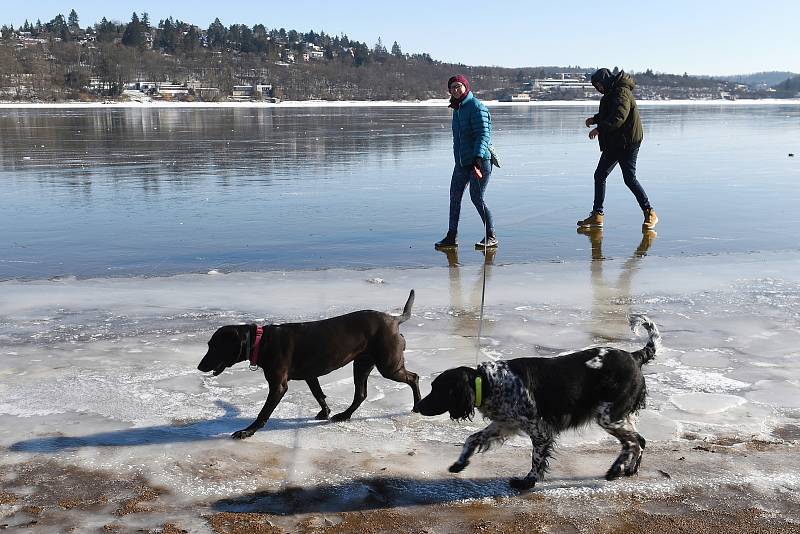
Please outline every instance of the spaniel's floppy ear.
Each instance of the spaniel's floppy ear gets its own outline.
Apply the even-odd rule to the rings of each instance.
[[[450,390],[449,411],[451,419],[456,420],[461,420],[472,419],[475,409],[474,404],[475,400],[474,379],[477,373],[472,369],[468,367],[460,367],[452,371]]]

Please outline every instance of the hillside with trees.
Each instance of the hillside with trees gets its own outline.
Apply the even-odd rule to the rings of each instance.
[[[761,72],[745,74],[719,77],[721,79],[747,85],[754,88],[763,87],[775,87],[782,82],[798,74],[786,71],[770,71],[766,72]]]
[[[800,75],[797,75],[784,81],[776,86],[775,89],[779,91],[788,93],[792,95],[796,95],[800,94]]]
[[[270,87],[271,97],[292,100],[416,100],[446,97],[445,82],[456,71],[468,75],[478,96],[489,99],[518,90],[535,79],[560,74],[582,76],[594,69],[574,67],[499,68],[448,64],[436,60],[426,53],[405,53],[396,40],[389,47],[380,40],[372,46],[348,37],[313,31],[305,32],[255,25],[233,24],[225,27],[217,18],[207,29],[173,18],[152,22],[147,13],[133,13],[128,23],[103,20],[82,28],[78,14],[72,9],[66,18],[60,14],[48,22],[26,22],[18,28],[3,26],[0,30],[0,100],[37,101],[85,100],[119,98],[125,88],[137,82],[178,84],[189,89],[186,99],[225,99],[232,94],[235,86]],[[697,77],[657,74],[649,70],[635,75],[640,87],[692,88],[712,94],[729,82]]]

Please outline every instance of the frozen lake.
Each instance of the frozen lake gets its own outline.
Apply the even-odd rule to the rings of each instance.
[[[488,202],[495,211],[501,246],[486,262],[486,304],[480,349],[476,340],[485,257],[470,246],[480,234],[477,215],[464,199],[462,245],[456,254],[437,253],[431,245],[444,231],[451,160],[448,111],[434,108],[0,110],[0,418],[0,523],[15,527],[36,520],[42,533],[68,527],[86,530],[112,524],[135,530],[174,521],[193,532],[209,531],[201,514],[234,511],[326,514],[373,509],[377,480],[392,479],[382,505],[399,507],[504,498],[498,508],[535,503],[512,495],[505,478],[528,472],[531,441],[519,437],[475,459],[458,477],[445,472],[466,436],[486,424],[479,418],[465,424],[411,414],[411,389],[371,374],[367,400],[348,423],[315,422],[317,406],[305,383],[293,383],[266,428],[242,443],[228,437],[251,422],[267,397],[264,377],[241,364],[214,378],[195,370],[212,332],[222,324],[311,320],[366,308],[398,313],[412,287],[417,294],[412,317],[401,329],[407,341],[406,366],[420,375],[423,396],[438,371],[500,357],[548,356],[597,344],[636,350],[644,344],[627,329],[627,314],[644,312],[659,325],[665,346],[645,369],[649,394],[638,428],[648,441],[640,477],[608,483],[601,478],[619,447],[599,428],[563,434],[550,477],[537,487],[537,495],[601,513],[610,498],[626,505],[641,494],[691,500],[694,511],[719,488],[773,514],[798,507],[797,447],[800,435],[800,248],[790,229],[800,223],[799,158],[800,106],[770,106],[642,106],[646,134],[639,175],[662,220],[654,237],[641,235],[639,210],[617,171],[610,179],[605,231],[579,235],[573,223],[591,207],[591,177],[598,154],[581,122],[591,107],[497,107],[493,113],[503,165],[493,177]],[[351,365],[319,379],[334,413],[352,400]],[[136,495],[142,485],[152,490],[131,516],[116,512],[122,495]],[[294,504],[293,486],[304,488],[313,498]],[[82,504],[69,507],[59,500],[59,491]]]
[[[449,109],[436,107],[278,108],[187,108],[0,109],[0,279],[178,274],[189,272],[332,268],[419,267],[442,265],[441,257],[430,246],[446,231],[449,183],[452,161]],[[795,249],[798,241],[785,231],[800,224],[800,158],[787,155],[799,152],[800,104],[757,106],[642,106],[645,135],[637,173],[660,216],[659,239],[651,254],[662,256]],[[599,154],[596,144],[589,141],[583,119],[595,111],[593,106],[492,107],[496,145],[504,166],[494,173],[487,194],[502,245],[496,258],[499,263],[584,259],[583,238],[575,235],[574,222],[592,209],[592,176]],[[641,215],[618,170],[609,179],[604,254],[623,256],[637,243]],[[460,229],[463,243],[478,241],[482,231],[472,205],[465,202]],[[463,254],[461,263],[479,263],[478,254]]]

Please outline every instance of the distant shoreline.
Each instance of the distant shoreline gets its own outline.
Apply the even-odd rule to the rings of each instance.
[[[0,102],[0,109],[46,109],[69,108],[298,108],[319,107],[323,108],[346,107],[446,107],[448,102],[444,98],[421,101],[324,101],[320,100],[298,101],[285,101],[280,103],[254,102],[200,102],[130,101],[36,103],[26,102]],[[636,102],[641,106],[733,106],[800,105],[800,99],[780,99],[726,100],[640,100]],[[596,106],[599,101],[593,100],[506,102],[491,100],[483,102],[492,107],[543,107],[547,106],[574,107]]]

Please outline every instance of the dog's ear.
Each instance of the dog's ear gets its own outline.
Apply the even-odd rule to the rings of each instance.
[[[473,369],[466,367],[460,367],[453,370],[450,387],[449,411],[451,419],[456,420],[461,420],[472,419],[475,409],[474,403],[475,399],[474,380],[476,373]]]

